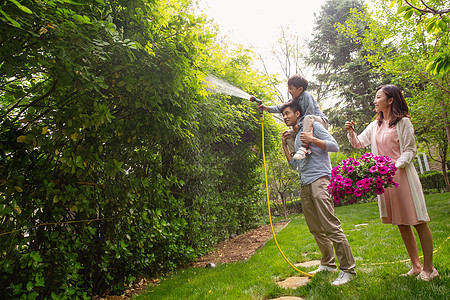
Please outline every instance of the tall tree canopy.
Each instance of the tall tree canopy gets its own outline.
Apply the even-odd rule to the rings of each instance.
[[[381,77],[372,71],[373,66],[363,59],[367,52],[360,44],[354,43],[346,37],[345,33],[337,32],[336,26],[350,22],[355,25],[353,29],[363,37],[367,24],[353,17],[354,13],[366,11],[361,0],[329,0],[322,6],[322,10],[315,20],[316,25],[313,32],[313,38],[309,44],[310,54],[308,62],[315,70],[315,79],[320,84],[312,85],[313,90],[319,88],[318,94],[320,98],[332,100],[337,103],[325,111],[333,128],[333,135],[339,143],[341,151],[348,152],[352,149],[347,139],[343,124],[348,120],[354,120],[356,124],[356,130],[363,128],[368,124],[373,116],[372,104],[375,87],[383,82]]]
[[[435,61],[436,57],[448,51],[448,27],[437,30],[434,26],[429,26],[412,18],[410,13],[406,18],[389,9],[384,0],[373,14],[367,13],[354,13],[354,18],[368,24],[363,36],[354,29],[354,24],[348,22],[344,25],[339,26],[339,31],[346,34],[353,43],[362,45],[366,51],[365,60],[373,66],[375,72],[390,77],[390,83],[396,84],[403,88],[406,100],[410,109],[411,119],[415,127],[416,139],[420,142],[425,142],[426,148],[435,148],[440,150],[438,155],[430,153],[432,158],[440,157],[436,160],[441,162],[444,172],[446,168],[447,152],[450,140],[449,103],[450,96],[449,83],[449,74],[443,69],[438,70],[430,67]],[[424,19],[423,13],[418,13],[418,19]],[[432,20],[444,19],[442,15]],[[378,16],[375,21],[374,15]]]

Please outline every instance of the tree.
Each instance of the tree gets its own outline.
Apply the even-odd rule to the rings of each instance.
[[[287,218],[287,214],[286,203],[288,196],[292,195],[295,191],[299,191],[300,187],[299,182],[299,176],[298,171],[293,170],[286,161],[283,150],[279,148],[279,151],[273,153],[268,160],[268,175],[271,193],[275,195],[280,197],[282,204],[282,208],[285,220]],[[274,200],[273,203],[274,207],[279,211],[281,211],[281,209]]]
[[[300,74],[305,76],[304,57],[304,50],[306,46],[306,41],[302,41],[299,37],[291,33],[288,28],[283,28],[282,26],[278,41],[273,47],[272,54],[278,62],[283,72],[281,81],[286,82],[292,75],[296,74]],[[277,89],[279,94],[278,97],[280,102],[284,102],[283,93]],[[286,90],[286,95],[289,100],[290,94]]]
[[[417,25],[416,30],[421,35],[423,31],[422,26],[424,26],[427,33],[431,35],[441,36],[443,40],[444,45],[435,48],[434,56],[430,57],[427,68],[432,74],[441,73],[450,73],[450,53],[448,50],[448,35],[450,20],[449,14],[450,12],[450,5],[448,1],[428,0],[412,0],[408,1],[398,0],[392,0],[389,7],[390,10],[397,4],[397,14],[403,17],[404,20],[410,20],[414,15]]]
[[[426,35],[418,32],[416,23],[411,20],[405,20],[392,13],[385,8],[380,7],[381,12],[376,12],[376,16],[385,16],[385,18],[375,21],[366,13],[358,13],[353,15],[357,18],[365,21],[368,25],[364,36],[360,35],[353,29],[353,25],[348,23],[341,28],[352,41],[363,45],[366,50],[365,60],[372,64],[377,72],[391,76],[390,82],[404,88],[405,97],[412,112],[412,119],[419,141],[433,142],[444,153],[449,144],[450,138],[450,131],[448,115],[449,105],[448,73],[431,74],[427,69],[430,60],[435,54],[436,50],[446,46],[447,40],[444,36],[436,35]],[[440,132],[446,132],[446,147],[441,146],[443,141],[439,141]],[[442,157],[442,161],[446,161],[446,155]],[[383,42],[387,40],[391,43]]]
[[[347,38],[345,34],[337,30],[338,24],[344,24],[350,22],[354,25],[351,29],[363,36],[367,24],[353,17],[354,13],[366,11],[361,1],[339,0],[331,0],[326,2],[316,20],[312,40],[309,45],[310,51],[308,62],[315,70],[315,79],[322,84],[319,94],[326,94],[325,98],[335,98],[336,104],[324,111],[328,117],[332,126],[333,135],[339,143],[341,150],[348,153],[352,151],[352,147],[348,142],[343,125],[347,120],[355,120],[357,130],[364,128],[372,120],[372,101],[375,87],[382,82],[382,76],[372,71],[374,67],[363,59],[367,52],[361,45],[354,43]]]

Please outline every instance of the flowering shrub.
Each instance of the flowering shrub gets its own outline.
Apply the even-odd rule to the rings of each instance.
[[[331,181],[328,189],[336,204],[341,203],[354,203],[366,196],[374,196],[384,193],[386,187],[398,187],[397,183],[393,181],[393,177],[397,169],[393,161],[388,156],[377,156],[372,153],[365,153],[362,157],[356,160],[352,158],[345,159],[337,166],[332,170],[331,177]]]

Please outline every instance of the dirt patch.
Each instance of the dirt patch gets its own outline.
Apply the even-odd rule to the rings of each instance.
[[[258,227],[236,237],[225,240],[214,246],[214,250],[209,254],[199,258],[194,262],[188,265],[190,267],[205,267],[208,263],[221,264],[239,261],[246,260],[256,253],[256,251],[264,246],[266,242],[273,237],[270,225],[263,225],[265,226]],[[274,229],[276,233],[286,227],[289,222],[274,223]]]

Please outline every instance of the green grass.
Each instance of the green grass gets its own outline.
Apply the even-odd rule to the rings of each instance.
[[[314,277],[310,283],[295,290],[280,288],[276,282],[291,276],[301,276],[286,263],[279,253],[273,239],[247,261],[221,265],[213,269],[193,268],[179,270],[161,279],[161,284],[147,287],[149,291],[135,299],[270,299],[289,295],[302,297],[306,299],[450,299],[450,241],[445,241],[450,234],[449,222],[450,202],[450,193],[426,195],[428,211],[431,220],[429,224],[434,238],[434,248],[439,250],[434,256],[434,264],[441,277],[430,282],[422,282],[412,278],[398,277],[410,269],[410,263],[391,263],[408,258],[407,254],[397,227],[380,223],[377,202],[335,208],[335,213],[341,221],[357,263],[358,278],[343,286],[335,287],[329,285],[337,275],[325,272]],[[289,225],[277,234],[277,239],[284,254],[293,263],[321,258],[314,240],[309,232],[302,215],[294,215]],[[314,268],[307,268],[302,271],[308,271]],[[360,226],[357,224],[369,224]]]

